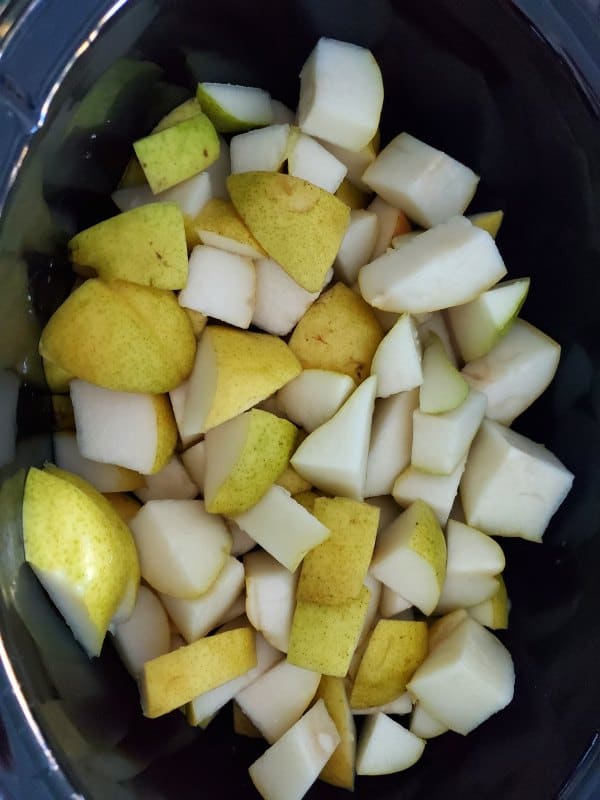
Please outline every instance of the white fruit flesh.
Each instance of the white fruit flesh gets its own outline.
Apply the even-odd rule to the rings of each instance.
[[[430,505],[436,514],[441,525],[445,526],[457,493],[459,484],[465,468],[466,459],[463,458],[456,468],[450,475],[444,476],[433,475],[418,470],[411,466],[398,476],[394,484],[392,493],[394,498],[399,505],[405,507],[418,499],[422,499]]]
[[[256,542],[231,519],[225,519],[226,523],[232,537],[232,544],[231,555],[236,556],[244,555],[256,547]]]
[[[173,390],[169,391],[169,397],[173,411],[182,445],[186,449],[198,441],[200,435],[184,436],[182,433],[182,427],[188,388],[190,380],[186,380]]]
[[[469,386],[447,357],[446,352],[439,338],[433,336],[431,341],[424,350],[422,363],[423,377],[419,392],[419,407],[421,412],[425,414],[439,414],[451,411],[461,406],[466,400],[469,393]]]
[[[376,375],[378,380],[377,397],[386,397],[418,387],[423,381],[423,376],[421,364],[422,354],[421,345],[416,326],[409,314],[403,314],[381,341],[375,353],[371,366],[371,374]]]
[[[277,396],[280,406],[286,417],[310,433],[322,425],[334,416],[356,387],[355,383],[350,376],[328,370],[310,369],[305,369],[299,376],[291,381],[279,391]]]
[[[53,437],[54,458],[57,466],[78,475],[86,480],[99,491],[103,493],[129,491],[139,489],[144,484],[144,479],[140,474],[116,465],[94,461],[86,458],[80,453],[77,443],[75,434],[68,432],[56,432]]]
[[[376,156],[375,148],[372,141],[367,145],[358,151],[352,151],[329,142],[323,141],[322,143],[326,148],[331,153],[347,167],[347,172],[346,177],[355,186],[365,193],[369,194],[371,190],[362,180],[362,176],[366,169],[374,160]]]
[[[127,211],[146,204],[157,202],[166,202],[175,203],[185,215],[193,218],[198,214],[210,199],[214,196],[209,173],[204,171],[158,194],[153,194],[148,184],[117,189],[112,195],[112,199],[115,204],[122,212]]]
[[[489,574],[477,573],[456,573],[452,572],[447,574],[439,599],[436,610],[436,614],[443,614],[476,605],[492,597],[497,591],[499,587],[499,581]]]
[[[255,306],[252,322],[263,330],[269,333],[282,336],[287,335],[297,323],[312,304],[319,297],[319,292],[312,293],[305,290],[298,284],[272,259],[260,258],[255,262],[256,284]]]
[[[448,729],[446,725],[430,715],[420,703],[416,703],[413,709],[410,722],[410,731],[416,736],[422,739],[427,739],[434,738],[446,732]]]
[[[357,709],[352,709],[352,713],[357,716],[370,716],[377,713],[401,715],[409,714],[412,709],[412,701],[408,693],[404,693],[396,699],[382,706]]]
[[[167,615],[160,601],[150,589],[144,586],[140,586],[138,591],[137,600],[132,614],[128,620],[117,625],[114,630],[115,643],[120,656],[131,675],[137,677],[142,669],[145,662],[164,654],[170,651],[171,632]]]
[[[412,415],[418,404],[418,390],[413,390],[386,398],[376,400],[373,417],[365,483],[365,497],[375,497],[391,493],[395,480],[410,462],[412,434]]]
[[[351,211],[350,222],[343,239],[334,263],[334,268],[336,276],[348,285],[354,284],[357,279],[359,269],[370,261],[377,240],[379,225],[376,214],[371,211],[359,209]]]
[[[135,490],[136,496],[144,503],[150,500],[171,499],[193,499],[199,494],[199,488],[190,477],[180,458],[175,454],[163,469],[152,475],[145,476],[146,487]]]
[[[257,127],[271,124],[273,117],[273,113],[270,95],[265,91],[259,88],[231,84],[206,82],[199,85],[202,90],[220,109],[224,113],[240,124],[241,127]]]
[[[395,773],[407,769],[418,761],[425,749],[425,742],[383,713],[380,712],[368,718],[361,732],[358,743],[357,752],[356,770],[358,775],[382,775]]]
[[[206,467],[206,445],[204,439],[186,450],[182,453],[181,457],[186,470],[198,488],[199,493],[203,495]]]
[[[253,259],[262,257],[263,253],[255,247],[231,237],[197,226],[195,229],[196,234],[204,245],[212,247],[219,251],[223,251],[247,259]]]
[[[378,220],[378,235],[371,254],[371,259],[373,260],[384,254],[391,245],[392,241],[395,236],[400,212],[397,208],[388,204],[381,198],[376,196],[367,208],[368,211],[374,213]]]
[[[447,554],[447,572],[457,574],[482,573],[492,575],[497,575],[505,569],[505,558],[502,547],[490,537],[478,530],[458,521],[450,519],[446,527]]]
[[[379,607],[379,612],[383,618],[388,618],[395,617],[396,615],[406,611],[411,608],[413,604],[401,595],[391,589],[383,584]]]
[[[313,138],[301,133],[295,139],[288,155],[288,173],[294,177],[301,178],[331,193],[335,193],[339,187],[347,172],[347,167]]]
[[[276,124],[235,136],[230,140],[231,174],[256,171],[262,171],[275,172],[279,171],[286,158],[290,128],[289,124]]]
[[[436,311],[416,316],[417,328],[422,347],[428,347],[435,335],[441,342],[449,360],[454,366],[458,366],[458,360],[450,334],[449,330],[444,317],[445,312],[441,311]]]
[[[269,643],[284,653],[288,652],[290,634],[295,606],[295,596],[299,572],[292,573],[267,553],[259,551],[248,554],[244,560],[246,575],[246,613],[254,628],[262,633]]]

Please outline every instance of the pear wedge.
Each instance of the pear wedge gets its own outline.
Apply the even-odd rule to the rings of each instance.
[[[420,387],[419,398],[420,412],[428,414],[438,414],[450,411],[460,406],[466,399],[469,393],[469,387],[467,382],[449,360],[443,345],[436,335],[424,350],[422,363],[423,375],[423,381]]]
[[[320,777],[324,782],[352,791],[354,787],[354,774],[356,751],[356,729],[349,703],[344,679],[323,675],[316,696],[316,700],[323,700],[340,736],[340,743],[321,772]]]
[[[221,83],[213,83],[205,82],[198,84],[196,95],[204,113],[209,117],[218,131],[222,133],[234,133],[268,125],[273,121],[273,111],[271,98],[267,92],[258,88]]]

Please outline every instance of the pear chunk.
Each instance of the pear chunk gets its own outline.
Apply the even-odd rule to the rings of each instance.
[[[221,83],[204,83],[197,84],[197,98],[204,112],[211,120],[218,131],[222,133],[233,133],[271,124],[273,117],[272,101],[268,93],[260,88]]]
[[[382,775],[394,773],[408,769],[420,759],[425,747],[425,742],[401,725],[382,713],[378,713],[368,719],[360,735],[357,752],[357,775]]]
[[[469,393],[469,387],[466,381],[451,363],[439,338],[434,337],[423,353],[423,380],[420,387],[419,398],[420,411],[424,414],[438,414],[451,411],[464,403]]]
[[[421,345],[417,329],[410,315],[402,314],[380,343],[374,355],[371,367],[371,374],[377,376],[378,380],[377,397],[386,397],[418,387],[423,381],[423,374],[421,365],[422,355]]]
[[[396,237],[401,237],[412,230],[410,223],[404,214],[401,210],[387,203],[380,197],[376,196],[370,204],[367,210],[375,214],[378,220],[378,235],[371,254],[371,259],[375,260],[386,252]]]
[[[244,559],[246,586],[246,613],[253,627],[262,633],[268,642],[282,652],[287,653],[295,605],[296,588],[298,580],[298,572],[292,573],[264,551],[254,551],[246,555]]]
[[[418,404],[418,390],[412,390],[375,401],[367,466],[365,489],[365,496],[370,498],[390,494],[396,478],[410,464],[413,420],[413,412]],[[398,511],[392,500],[392,507],[396,508],[395,517]]]
[[[431,507],[439,521],[440,525],[445,525],[456,498],[459,484],[465,468],[466,458],[463,457],[454,471],[448,475],[437,475],[426,473],[416,469],[411,465],[399,475],[394,484],[392,492],[394,498],[399,505],[405,507],[417,500],[422,499]]]
[[[129,619],[115,626],[114,633],[115,643],[120,656],[131,675],[136,678],[142,670],[145,663],[170,651],[170,629],[167,615],[160,601],[152,591],[146,586],[140,586],[138,591],[136,604]]]
[[[144,477],[137,472],[126,468],[85,458],[78,449],[75,433],[65,431],[54,433],[53,442],[55,460],[58,467],[76,474],[86,480],[100,492],[105,493],[127,492],[141,489],[145,484]]]
[[[150,500],[176,499],[193,499],[199,494],[199,488],[191,479],[179,456],[174,455],[160,471],[151,475],[144,475],[145,487],[136,490],[136,496],[144,503]]]
[[[288,334],[294,327],[312,304],[319,297],[319,292],[308,292],[289,276],[287,272],[271,259],[261,258],[255,262],[256,284],[255,306],[252,321],[256,326],[269,333],[283,336]]]
[[[329,676],[323,674],[316,695],[316,700],[323,700],[340,736],[340,743],[325,766],[320,774],[321,780],[332,785],[347,789],[352,791],[354,787],[354,775],[356,748],[356,728],[349,704],[346,688],[343,679]]]
[[[263,128],[243,133],[233,137],[230,144],[231,162],[231,174],[257,171],[278,172],[287,158],[290,129],[290,124],[274,124]]]
[[[263,257],[265,252],[247,228],[233,206],[230,202],[217,197],[208,201],[195,217],[193,221],[194,230],[204,244],[213,247],[250,259]]]
[[[335,275],[348,285],[354,284],[357,278],[359,269],[369,262],[376,242],[379,230],[378,218],[374,212],[362,209],[351,211],[349,224],[339,249],[334,265]]]
[[[347,172],[347,167],[318,142],[310,136],[301,133],[294,138],[288,153],[288,174],[305,180],[333,194],[339,187]]]
[[[469,216],[470,221],[475,225],[482,228],[488,232],[492,237],[496,238],[503,221],[504,213],[501,209],[496,211],[475,213]]]
[[[426,739],[434,738],[448,731],[447,726],[429,714],[420,703],[416,703],[413,709],[410,722],[410,731],[416,736],[422,739]]]
[[[304,369],[302,373],[279,391],[277,397],[279,403],[286,416],[309,433],[313,431],[331,419],[355,389],[356,385],[351,377],[334,371],[318,369]]]
[[[510,601],[508,597],[505,582],[500,574],[497,578],[499,586],[495,594],[490,598],[478,604],[468,608],[468,612],[471,617],[481,624],[494,630],[508,628],[508,621],[510,609]]]

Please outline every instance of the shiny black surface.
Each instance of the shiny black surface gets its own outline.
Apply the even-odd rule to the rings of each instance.
[[[47,108],[43,105],[73,53],[111,4],[81,2],[66,25],[63,2],[39,3],[0,58],[0,140],[3,189],[30,133],[40,125],[4,213],[0,235],[0,340],[13,342],[8,365],[27,377],[20,393],[18,464],[37,463],[49,454],[46,436],[54,421],[35,361],[36,318],[43,322],[68,289],[70,276],[64,257],[64,241],[73,231],[114,211],[107,197],[128,158],[130,140],[144,131],[200,79],[250,83],[268,88],[274,96],[295,106],[300,66],[319,34],[348,39],[372,48],[383,70],[386,93],[382,131],[383,142],[403,128],[459,158],[483,176],[472,210],[505,209],[505,222],[498,240],[511,276],[532,275],[533,285],[522,315],[562,342],[564,356],[553,388],[514,426],[550,447],[576,475],[574,489],[546,535],[544,546],[506,540],[508,590],[513,602],[510,631],[504,638],[516,662],[517,683],[514,703],[467,738],[448,734],[430,743],[421,762],[405,774],[357,781],[358,798],[550,800],[567,783],[563,797],[591,800],[600,796],[596,734],[600,726],[600,590],[597,576],[600,557],[600,127],[597,117],[599,37],[582,9],[567,3],[524,3],[541,28],[547,20],[560,60],[515,8],[492,0],[402,1],[314,0],[201,3],[197,0],[133,0],[105,24],[103,34],[84,51]],[[8,797],[68,797],[68,783],[91,798],[256,797],[245,770],[263,746],[232,736],[228,709],[204,733],[189,730],[178,714],[153,722],[140,719],[134,687],[108,646],[99,662],[88,663],[22,562],[18,528],[19,478],[2,489],[0,527],[2,537],[0,631],[18,683],[64,775],[37,742],[8,682],[2,694],[4,733],[0,730],[0,785]],[[319,783],[309,797],[343,797],[343,793]],[[107,67],[124,55],[146,63],[120,62],[106,78]],[[21,274],[32,298],[15,288]],[[575,78],[565,64],[576,60],[580,74]],[[569,21],[580,27],[569,40]],[[14,465],[0,470],[0,477],[16,471]]]

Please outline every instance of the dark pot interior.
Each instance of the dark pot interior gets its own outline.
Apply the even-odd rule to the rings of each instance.
[[[472,210],[505,209],[505,222],[498,239],[512,278],[531,274],[534,284],[522,315],[563,343],[562,363],[553,386],[514,427],[549,446],[577,476],[573,491],[546,534],[543,546],[506,540],[507,582],[513,605],[510,631],[503,637],[515,658],[517,679],[514,703],[467,738],[449,734],[430,743],[421,762],[405,774],[357,781],[358,798],[548,800],[565,787],[562,798],[598,798],[600,703],[600,597],[597,574],[600,557],[600,225],[600,132],[594,84],[584,87],[513,5],[489,0],[437,0],[433,3],[380,0],[306,0],[202,3],[197,0],[131,0],[103,25],[61,80],[61,72],[111,3],[83,2],[67,13],[65,2],[38,3],[22,26],[15,25],[0,64],[0,104],[4,194],[16,163],[24,157],[3,215],[0,244],[0,365],[22,374],[17,420],[17,460],[0,470],[0,478],[51,456],[48,434],[54,423],[51,401],[41,382],[35,351],[38,330],[69,289],[72,277],[63,246],[71,233],[117,211],[108,198],[129,156],[131,142],[192,90],[198,78],[262,85],[293,107],[297,100],[299,67],[320,34],[370,46],[382,67],[386,92],[381,138],[406,130],[457,157],[483,176]],[[68,797],[73,789],[91,798],[255,797],[246,769],[263,746],[234,736],[228,709],[205,732],[189,729],[178,713],[154,722],[141,718],[135,688],[108,644],[100,660],[89,664],[23,562],[18,519],[20,481],[5,485],[0,506],[2,546],[0,616],[4,728],[0,728],[0,784],[8,797]],[[537,3],[538,21],[556,33],[553,3]],[[328,798],[344,794],[319,783],[309,797]],[[582,24],[579,42],[590,36],[600,59],[600,38]]]

